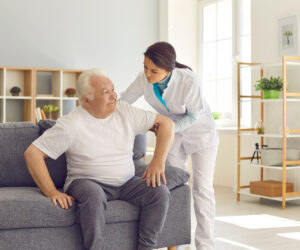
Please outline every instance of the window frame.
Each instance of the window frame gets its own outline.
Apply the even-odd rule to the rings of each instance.
[[[239,15],[240,5],[239,0],[232,0],[232,59],[233,57],[232,66],[232,119],[228,120],[223,120],[221,119],[216,121],[218,127],[237,127],[237,62],[239,57],[240,51],[240,39],[243,35],[240,34],[240,19]],[[198,0],[198,47],[198,71],[201,77],[203,74],[202,62],[203,50],[203,8],[210,4],[216,3],[223,0]],[[251,32],[250,35],[251,38]]]

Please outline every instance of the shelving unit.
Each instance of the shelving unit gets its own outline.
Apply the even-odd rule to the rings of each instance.
[[[287,92],[287,66],[296,68],[300,71],[300,57],[295,57],[283,56],[281,64],[266,65],[258,63],[249,63],[239,62],[238,65],[238,148],[237,153],[238,157],[237,162],[237,201],[240,201],[240,194],[245,195],[249,195],[268,199],[277,200],[282,202],[282,209],[285,209],[286,205],[286,201],[300,199],[300,192],[286,192],[286,185],[287,171],[293,169],[300,169],[300,160],[294,161],[287,161],[286,157],[287,143],[287,138],[300,138],[300,129],[287,129],[287,103],[300,102],[300,92]],[[249,167],[251,156],[241,156],[241,137],[250,136],[250,137],[257,136],[260,140],[260,145],[264,145],[264,138],[278,138],[282,139],[282,166],[269,166],[258,164],[251,164],[251,166],[260,169],[260,180],[264,181],[264,169],[274,169],[282,172],[282,197],[273,197],[258,195],[250,193],[250,185],[241,185],[241,168]],[[260,78],[264,77],[264,71],[266,67],[281,68],[283,82],[282,99],[263,99],[263,92],[259,95],[243,95],[241,91],[241,67],[252,67],[258,69],[260,73]],[[248,128],[241,128],[241,103],[244,101],[254,103],[258,103],[260,107],[260,120],[264,122],[264,115],[265,109],[264,105],[267,103],[282,103],[282,131],[277,134],[273,133],[259,134],[256,133],[256,129],[252,127]]]
[[[78,97],[67,97],[64,93],[67,88],[76,88],[76,81],[80,74],[84,71],[80,69],[60,69],[38,68],[32,68],[12,67],[0,66],[0,123],[23,121],[36,121],[35,111],[37,107],[43,108],[44,105],[53,104],[59,107],[59,112],[57,118],[70,112],[77,106],[79,105]],[[19,87],[21,90],[19,96],[12,96],[10,89],[15,86]]]

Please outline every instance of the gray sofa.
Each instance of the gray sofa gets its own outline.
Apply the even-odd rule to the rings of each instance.
[[[25,150],[39,135],[54,124],[49,120],[42,120],[38,125],[28,122],[0,124],[0,250],[7,250],[76,250],[83,249],[80,228],[76,220],[76,202],[69,211],[53,205],[49,199],[44,196],[36,186],[27,169],[23,154]],[[184,184],[189,180],[188,172],[172,167],[166,167],[166,176],[171,195],[170,205],[165,225],[159,239],[158,248],[173,246],[190,243],[190,187]],[[135,250],[137,241],[139,214],[139,208],[121,200],[115,200],[108,203],[106,214],[105,241],[107,250]],[[51,176],[57,188],[62,189],[66,175],[66,159],[64,154],[56,160],[47,158],[46,163]],[[136,169],[136,175],[142,175],[146,164],[141,160],[145,153],[145,137],[137,135],[134,148],[134,157]]]

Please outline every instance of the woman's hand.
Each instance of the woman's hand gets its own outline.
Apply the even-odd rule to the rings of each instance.
[[[157,183],[157,187],[161,185],[161,182],[160,177],[165,185],[167,183],[166,180],[164,170],[165,172],[165,167],[163,163],[156,162],[153,160],[152,160],[147,167],[142,177],[140,178],[146,178],[147,180],[147,185],[149,188],[151,182],[153,188],[155,188]]]

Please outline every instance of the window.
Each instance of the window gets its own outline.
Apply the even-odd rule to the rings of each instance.
[[[203,82],[204,94],[211,108],[212,112],[221,113],[221,118],[219,124],[225,126],[234,126],[236,122],[236,71],[235,60],[239,60],[250,61],[251,57],[251,43],[250,0],[212,0],[210,1],[200,1],[199,15],[200,17],[200,61],[200,74]]]

